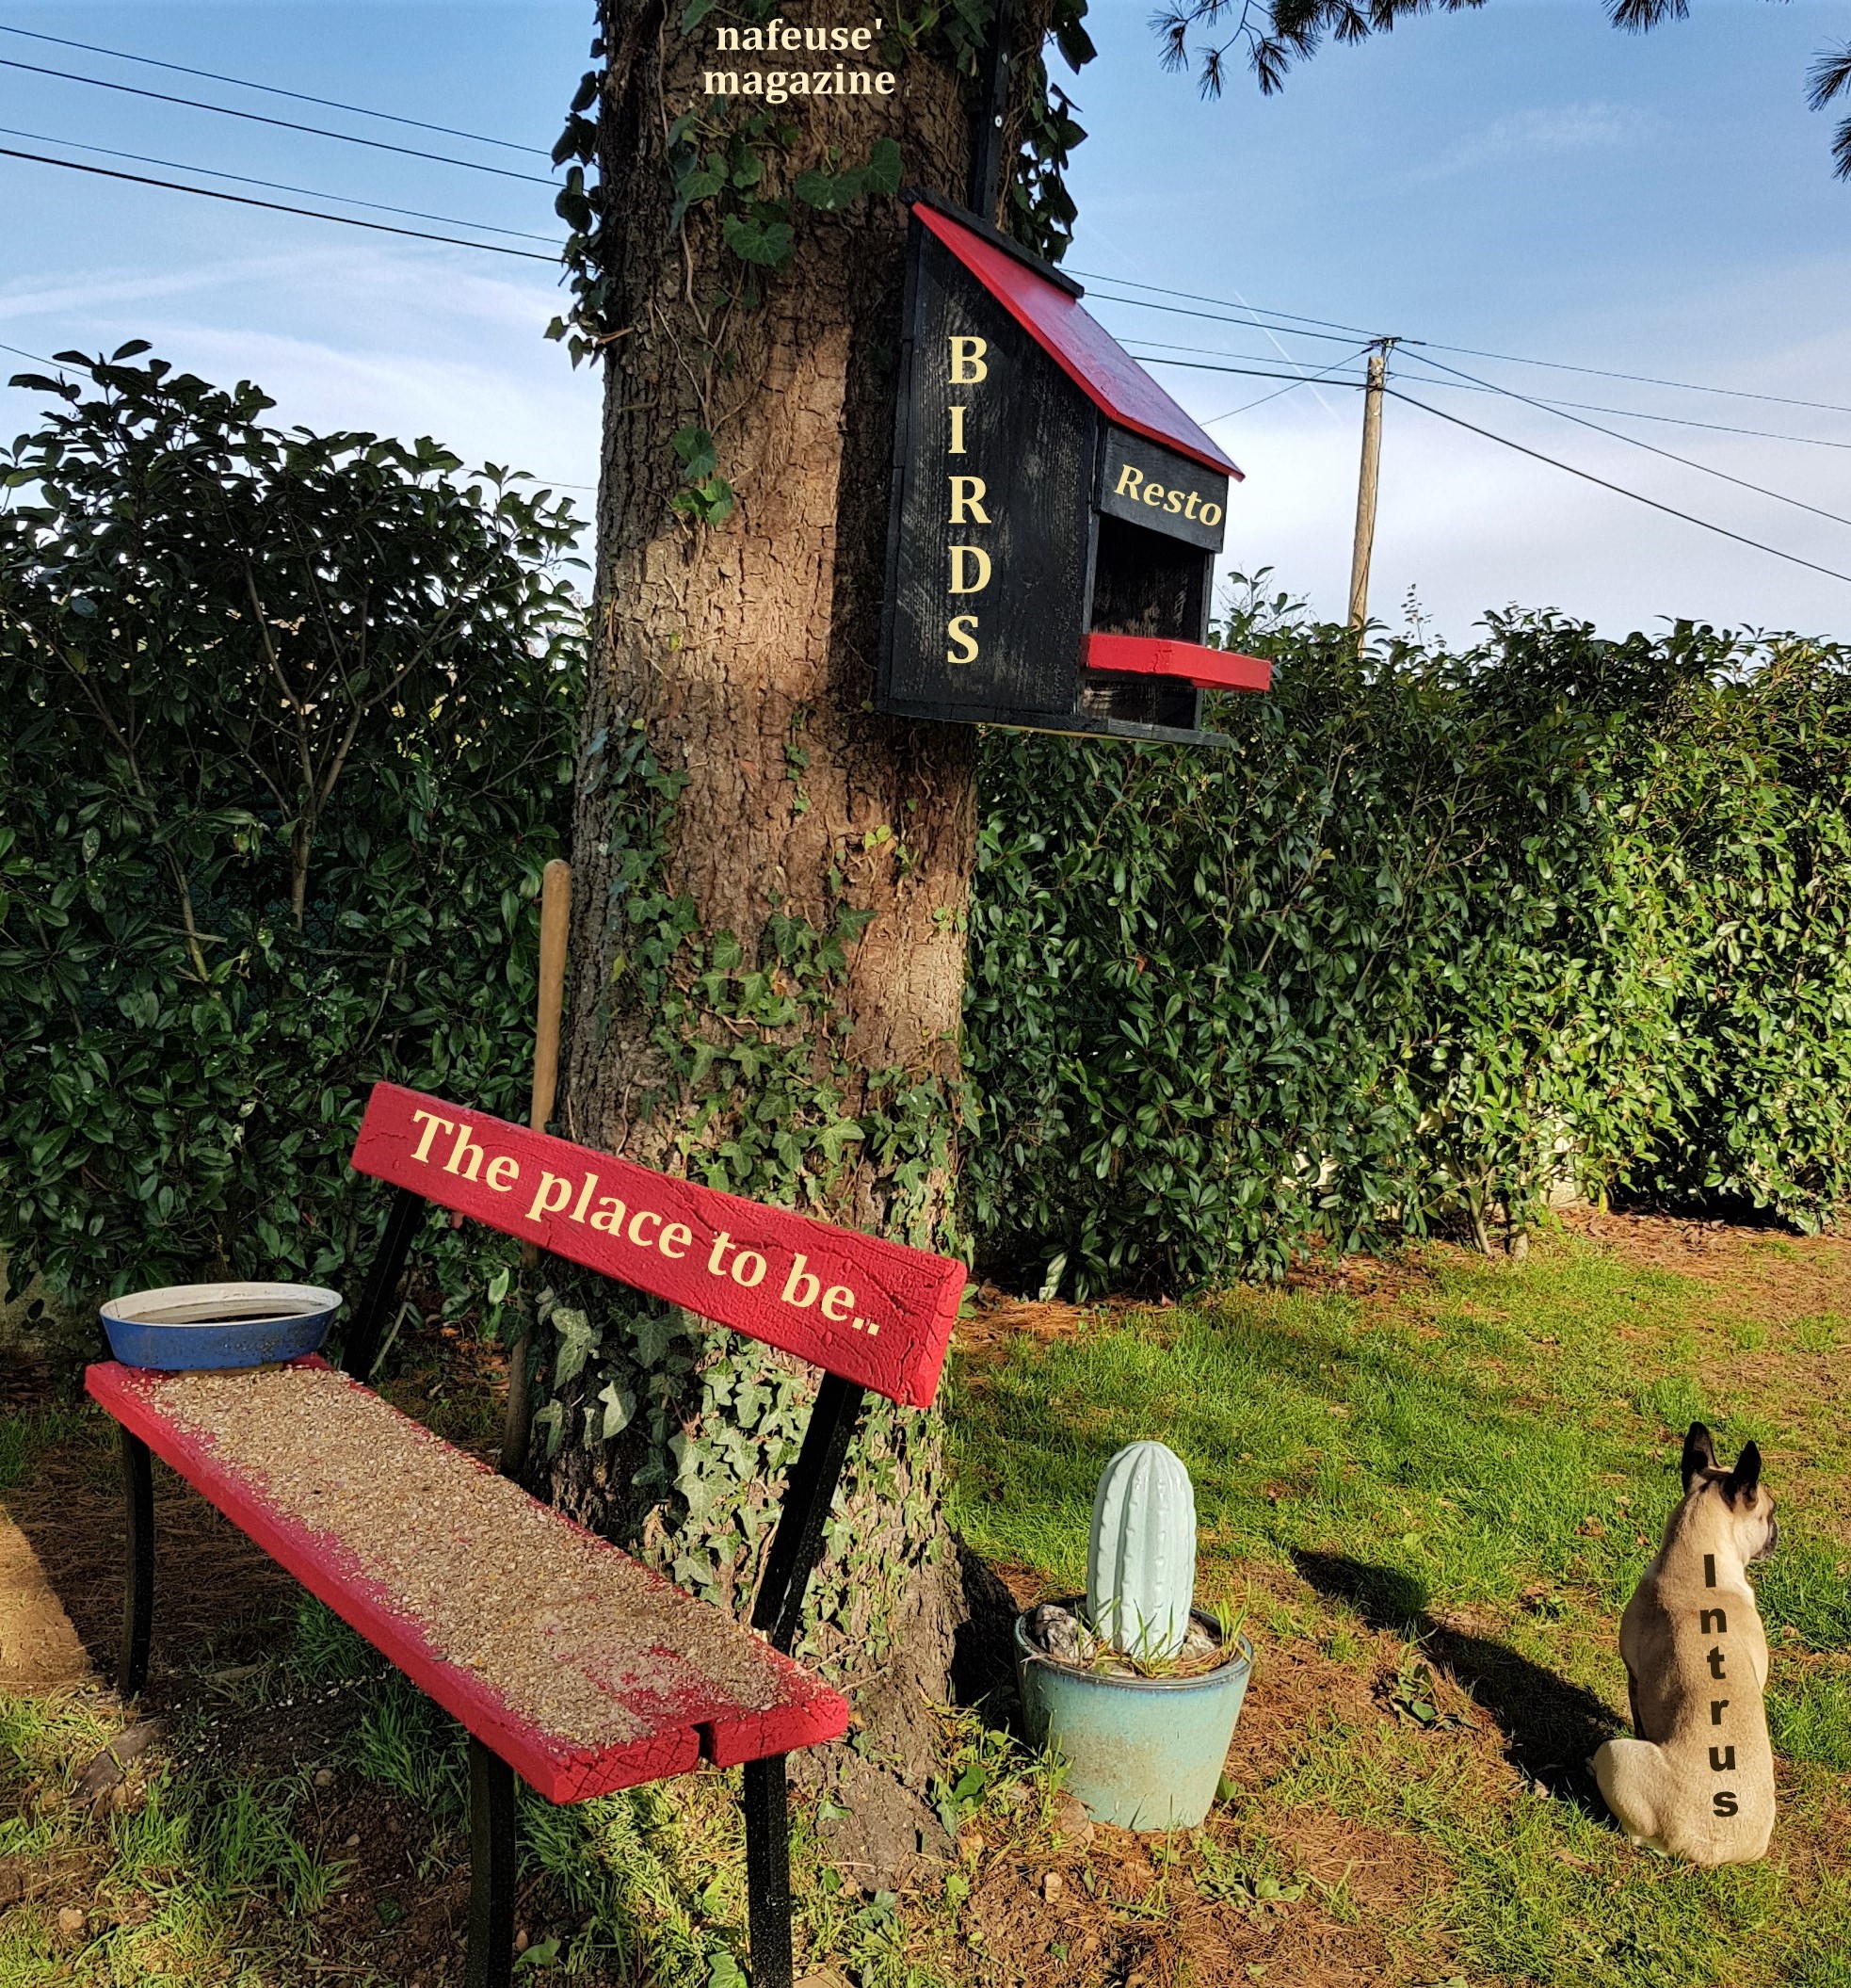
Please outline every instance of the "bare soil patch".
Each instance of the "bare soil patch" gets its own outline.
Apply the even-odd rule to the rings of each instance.
[[[1803,1236],[1774,1230],[1671,1217],[1603,1211],[1574,1205],[1560,1212],[1565,1228],[1627,1263],[1697,1278],[1723,1288],[1733,1302],[1774,1323],[1824,1314],[1851,1312],[1851,1236],[1830,1234]]]
[[[282,1614],[292,1607],[297,1584],[164,1465],[154,1467],[156,1595],[152,1663],[157,1680],[203,1666],[249,1662],[264,1649]],[[86,1419],[83,1438],[40,1452],[31,1477],[0,1496],[8,1515],[27,1545],[46,1594],[70,1622],[95,1677],[113,1675],[123,1599],[124,1513],[113,1426],[98,1413]]]

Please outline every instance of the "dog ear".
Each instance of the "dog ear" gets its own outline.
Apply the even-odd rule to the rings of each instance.
[[[1762,1459],[1757,1444],[1751,1440],[1742,1449],[1736,1465],[1723,1484],[1726,1499],[1733,1505],[1738,1496],[1752,1498],[1758,1485],[1762,1467]]]
[[[1717,1467],[1714,1440],[1707,1427],[1699,1422],[1693,1422],[1685,1437],[1682,1465],[1682,1480],[1686,1493],[1700,1472]]]

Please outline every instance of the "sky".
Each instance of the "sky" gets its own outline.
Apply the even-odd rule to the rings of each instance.
[[[1218,103],[1158,66],[1148,0],[1095,0],[1088,23],[1101,57],[1076,79],[1054,63],[1089,133],[1070,175],[1082,218],[1070,262],[1103,321],[1152,367],[1247,472],[1231,506],[1228,563],[1340,617],[1348,592],[1365,339],[1396,335],[1388,401],[1371,611],[1388,625],[1469,641],[1487,609],[1555,607],[1616,635],[1685,616],[1724,625],[1851,636],[1851,187],[1830,177],[1831,118],[1806,110],[1803,76],[1819,49],[1851,40],[1851,0],[1692,0],[1694,18],[1639,39],[1609,28],[1597,0],[1489,0],[1481,11],[1419,20],[1357,48],[1328,47],[1265,100],[1237,68]],[[598,384],[540,334],[562,302],[554,266],[203,200],[0,155],[0,344],[38,355],[147,338],[170,361],[213,379],[254,378],[278,400],[278,421],[440,437],[464,457],[523,466],[588,505],[597,464]],[[389,110],[508,144],[420,132],[0,32],[0,145],[168,179],[199,168],[286,183],[308,194],[211,183],[261,199],[309,205],[547,256],[555,221],[544,157],[587,57],[590,5],[420,0],[0,4],[0,24]],[[43,74],[57,69],[446,154],[471,168],[341,142]],[[1829,572],[1751,548],[1517,452],[1511,442]],[[43,396],[0,388],[0,427],[24,428]],[[1507,396],[1556,399],[1630,442]],[[1244,304],[1276,315],[1271,331],[1236,322]],[[355,203],[423,209],[425,220]]]

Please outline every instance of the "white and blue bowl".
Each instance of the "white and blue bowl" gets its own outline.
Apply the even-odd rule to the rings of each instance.
[[[154,1288],[110,1300],[99,1310],[115,1358],[127,1366],[169,1371],[250,1367],[300,1358],[320,1350],[342,1301],[341,1294],[329,1288],[280,1283],[235,1282]]]

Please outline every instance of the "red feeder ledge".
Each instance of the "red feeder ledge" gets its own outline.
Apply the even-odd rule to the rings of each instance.
[[[1201,687],[1264,692],[1271,688],[1272,666],[1265,660],[1176,639],[1095,633],[1086,638],[1086,664],[1088,670],[1171,677]]]

